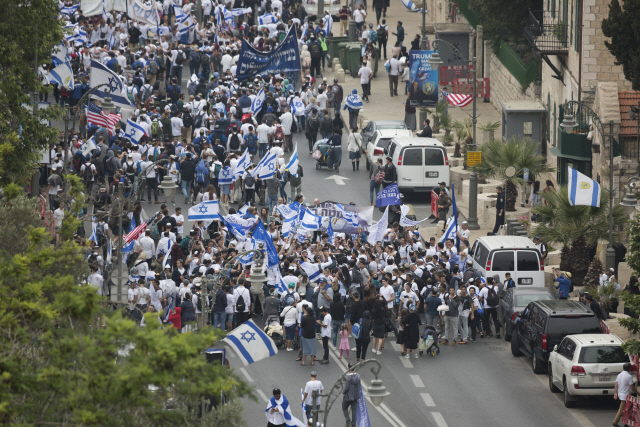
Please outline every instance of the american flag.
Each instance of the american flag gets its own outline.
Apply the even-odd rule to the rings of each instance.
[[[460,107],[464,107],[470,104],[473,100],[472,96],[463,94],[454,94],[446,92],[443,90],[441,90],[442,94],[446,97],[449,103],[454,106]]]
[[[147,221],[138,226],[133,230],[128,233],[124,238],[124,242],[129,243],[136,239],[145,231],[149,224],[153,222],[156,218],[157,214],[151,218]]]
[[[102,109],[91,102],[89,102],[86,108],[87,119],[88,123],[89,123],[106,128],[113,137],[115,130],[115,125],[122,119],[120,114],[113,114],[106,115],[102,110]]]

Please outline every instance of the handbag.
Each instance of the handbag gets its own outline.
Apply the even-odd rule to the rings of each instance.
[[[322,154],[320,150],[316,149],[312,155],[312,159],[313,158],[316,160],[320,160],[322,158]]]

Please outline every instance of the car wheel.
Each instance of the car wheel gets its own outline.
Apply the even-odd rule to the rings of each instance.
[[[511,334],[510,328],[505,319],[505,324],[504,322],[505,327],[504,340],[507,341],[511,341],[512,337],[512,332]]]
[[[371,166],[370,162],[369,161],[367,157],[366,162],[366,170],[370,170]]]
[[[568,387],[566,383],[566,379],[563,382],[563,389],[564,387],[563,394],[563,400],[564,406],[568,408],[572,408],[576,406],[576,401],[574,397],[570,395],[568,391]]]
[[[535,351],[534,349],[534,353],[532,356],[532,368],[534,373],[536,374],[540,374],[544,373],[545,369],[543,362],[535,355]]]
[[[559,393],[560,391],[557,387],[553,382],[552,369],[550,366],[548,369],[548,376],[549,388],[552,393]]]
[[[519,339],[517,333],[516,333],[512,335],[511,346],[511,351],[513,356],[518,357],[522,354],[519,347]]]

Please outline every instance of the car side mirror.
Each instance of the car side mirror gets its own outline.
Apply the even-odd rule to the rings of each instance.
[[[554,352],[557,352],[558,348],[558,347],[556,344],[553,349]]]

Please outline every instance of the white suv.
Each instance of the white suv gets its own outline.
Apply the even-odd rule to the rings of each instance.
[[[615,335],[609,334],[581,334],[566,336],[559,345],[555,346],[549,357],[548,364],[549,386],[552,393],[564,392],[564,406],[569,407],[575,406],[579,396],[594,396],[613,395],[616,377],[623,369],[623,364],[631,361],[622,348],[623,341]],[[637,372],[632,369],[632,375],[637,384]]]

